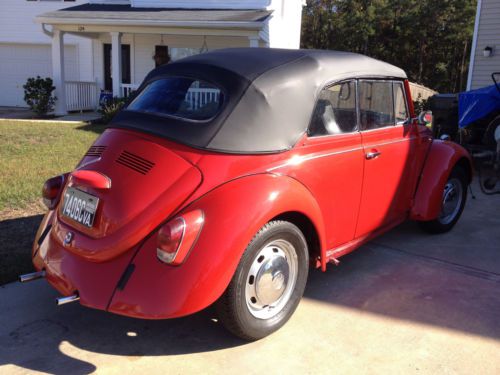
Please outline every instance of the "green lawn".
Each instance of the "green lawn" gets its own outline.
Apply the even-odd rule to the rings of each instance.
[[[45,180],[58,174],[72,170],[84,154],[87,149],[104,129],[103,125],[78,125],[55,123],[21,124],[5,122],[0,124],[0,213],[5,210],[20,209],[30,206],[39,199],[42,186]]]
[[[96,138],[105,128],[101,125],[75,125],[55,123],[22,124],[3,121],[0,124],[0,280],[0,285],[16,280],[19,274],[32,272],[31,251],[32,242],[45,210],[41,202],[41,189],[44,181],[48,178],[64,172],[72,170]]]

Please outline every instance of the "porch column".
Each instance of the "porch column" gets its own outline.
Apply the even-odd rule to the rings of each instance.
[[[121,60],[122,62],[121,45],[121,38],[122,34],[119,32],[111,32],[112,44],[111,48],[112,72],[111,71],[113,90],[113,96],[121,97],[122,95],[121,85],[122,75],[122,67]]]
[[[65,80],[64,57],[64,33],[57,29],[53,30],[51,53],[52,51],[52,67],[53,83],[55,87],[54,95],[58,98],[55,105],[55,115],[67,115],[66,99]]]
[[[258,48],[259,46],[259,36],[250,36],[248,37],[249,41],[249,47],[254,48]]]

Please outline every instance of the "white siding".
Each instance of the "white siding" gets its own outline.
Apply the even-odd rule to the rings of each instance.
[[[204,0],[206,1],[195,0],[131,0],[134,7],[149,7],[172,8],[211,9],[264,9],[268,7],[271,1],[269,0]]]
[[[87,2],[97,4],[126,4],[124,5],[130,4],[130,0],[90,0]]]
[[[88,3],[84,0],[78,0],[74,2],[50,1],[5,0],[0,0],[0,42],[9,43],[15,42],[20,43],[50,43],[50,38],[42,32],[41,25],[35,22],[35,17],[43,13],[48,12],[81,4]],[[66,37],[68,43],[75,43],[75,39],[71,37]]]
[[[21,45],[17,44],[0,44],[0,105],[7,106],[26,106],[23,98],[24,94],[23,86],[28,78],[37,76],[46,77],[50,77],[52,72],[51,57],[51,50],[49,45],[34,44],[34,45],[25,44]],[[67,80],[77,80],[79,75],[78,68],[77,54],[75,46],[65,46],[65,67]]]
[[[0,105],[24,105],[21,98],[22,86],[28,77],[37,75],[52,77],[50,52],[51,38],[42,32],[42,26],[34,21],[37,15],[47,12],[86,3],[86,0],[78,0],[74,2],[50,1],[0,0],[0,45],[2,56],[2,60],[0,72],[0,89],[9,91],[0,97]],[[66,34],[64,38],[66,56],[65,63],[67,80],[94,80],[94,75],[91,56],[91,40]]]
[[[500,0],[482,0],[481,11],[478,28],[476,49],[474,53],[474,65],[472,71],[471,89],[475,89],[493,84],[491,77],[491,73],[500,71]],[[488,46],[493,47],[493,57],[483,57],[484,48]]]
[[[199,53],[205,43],[208,50],[232,47],[247,47],[249,43],[248,38],[244,37],[221,37],[209,36],[205,38],[201,36],[169,35],[125,34],[122,38],[122,44],[129,44],[131,47],[131,79],[132,83],[140,84],[151,70],[155,68],[153,57],[156,45],[168,45],[171,56],[173,60]],[[104,88],[104,67],[103,44],[112,42],[108,35],[103,34],[98,40],[94,41],[92,55],[93,53],[94,71],[100,87]]]
[[[285,48],[296,49],[300,47],[301,22],[303,1],[301,0],[272,0],[271,7],[274,11],[270,18],[268,27],[269,39],[269,46],[272,48]]]

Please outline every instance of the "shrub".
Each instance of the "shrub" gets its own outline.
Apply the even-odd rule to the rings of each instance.
[[[29,78],[24,86],[23,84],[24,92],[24,101],[26,102],[33,112],[40,116],[44,116],[49,112],[53,110],[54,105],[57,99],[52,93],[55,89],[51,78],[42,78],[39,75],[35,78]]]
[[[114,97],[110,99],[101,102],[99,112],[102,116],[102,122],[106,123],[110,122],[115,115],[119,112],[126,102],[128,100],[125,98]]]

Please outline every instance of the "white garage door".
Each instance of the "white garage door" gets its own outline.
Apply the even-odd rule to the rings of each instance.
[[[35,77],[38,75],[42,77],[52,77],[51,48],[49,45],[30,45],[8,44],[0,44],[0,106],[21,106],[25,107],[23,86],[29,77]],[[65,56],[66,80],[74,80],[78,79],[78,70],[76,46],[65,46]]]

